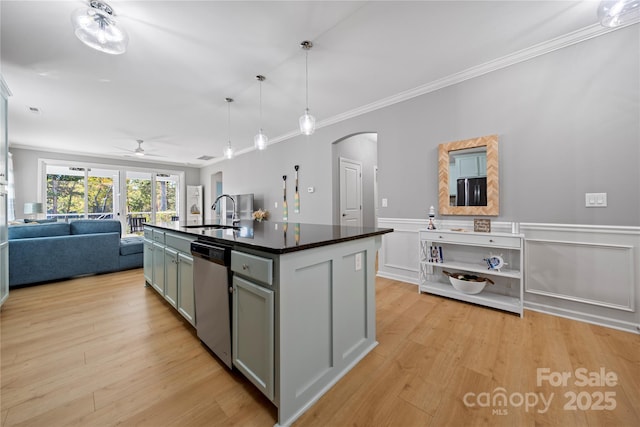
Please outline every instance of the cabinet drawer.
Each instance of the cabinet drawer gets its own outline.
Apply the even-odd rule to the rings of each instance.
[[[143,233],[145,239],[149,240],[153,240],[153,231],[151,228],[145,227]]]
[[[163,244],[165,243],[165,232],[163,231],[155,230],[154,228],[153,233],[153,240],[156,242]]]
[[[196,239],[188,238],[180,236],[167,233],[165,236],[165,241],[166,245],[171,247],[181,252],[189,254],[190,252],[190,243]]]
[[[232,251],[231,256],[231,270],[235,273],[254,279],[272,286],[273,280],[273,260],[237,251]]]
[[[521,248],[521,241],[520,237],[514,237],[502,235],[485,234],[477,233],[450,233],[434,231],[421,231],[421,239],[436,242],[465,244],[474,245],[514,248]]]

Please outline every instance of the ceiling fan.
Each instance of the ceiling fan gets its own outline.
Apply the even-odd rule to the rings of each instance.
[[[164,157],[162,156],[146,152],[142,145],[144,141],[143,139],[136,139],[136,143],[138,144],[137,148],[133,149],[125,149],[119,148],[125,153],[122,153],[126,156],[131,156],[131,154],[135,155],[137,157],[151,156],[158,157]]]

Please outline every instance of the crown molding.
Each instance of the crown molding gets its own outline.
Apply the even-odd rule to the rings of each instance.
[[[604,27],[599,24],[594,24],[564,35],[513,53],[467,69],[417,87],[374,102],[318,122],[316,128],[324,127],[386,107],[426,94],[511,66],[591,39],[639,23],[635,22],[615,28]]]

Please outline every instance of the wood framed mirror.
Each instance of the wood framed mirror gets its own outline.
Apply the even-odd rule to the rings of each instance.
[[[476,138],[440,144],[438,157],[439,199],[439,215],[472,215],[495,216],[499,215],[499,172],[498,135],[490,135]]]

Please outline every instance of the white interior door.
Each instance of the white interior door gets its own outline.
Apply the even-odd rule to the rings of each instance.
[[[341,218],[340,225],[362,226],[362,163],[344,158],[340,158],[340,206]]]

